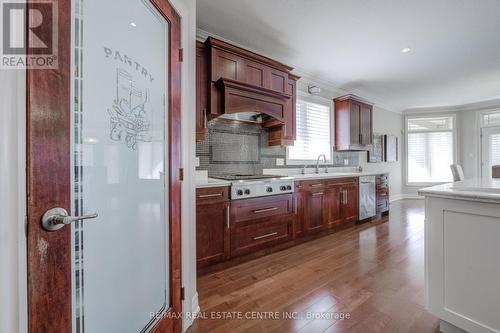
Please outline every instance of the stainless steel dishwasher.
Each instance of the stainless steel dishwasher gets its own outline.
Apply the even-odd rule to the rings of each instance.
[[[359,178],[359,221],[376,215],[376,195],[375,182],[376,184],[375,176],[363,176]]]

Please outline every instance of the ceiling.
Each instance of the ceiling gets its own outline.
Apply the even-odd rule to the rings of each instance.
[[[500,97],[500,0],[271,0],[197,0],[197,24],[198,28],[230,40],[295,67],[298,71],[341,90],[356,94],[397,111],[418,107],[429,107],[473,103]],[[400,51],[407,47],[412,49],[407,54]]]

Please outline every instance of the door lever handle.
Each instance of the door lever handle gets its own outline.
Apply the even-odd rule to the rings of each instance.
[[[98,217],[97,213],[79,216],[69,216],[68,212],[63,208],[52,208],[45,212],[42,218],[42,225],[45,230],[50,231],[54,231],[58,230],[64,226],[73,222],[81,220],[89,219],[93,219]]]

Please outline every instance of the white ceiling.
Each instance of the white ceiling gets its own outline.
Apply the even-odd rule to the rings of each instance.
[[[409,108],[466,104],[500,97],[500,0],[251,0],[197,0],[197,22],[198,28],[243,45],[295,67],[298,71],[331,84],[339,89],[348,91],[391,107],[395,112]],[[412,50],[404,54],[399,51],[408,46]]]

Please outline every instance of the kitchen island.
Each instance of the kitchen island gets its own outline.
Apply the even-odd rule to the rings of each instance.
[[[427,305],[428,310],[442,320],[440,326],[441,332],[500,332],[500,326],[500,240],[500,181],[488,179],[471,179],[463,181],[435,186],[419,190],[419,194],[425,197],[425,270]]]

